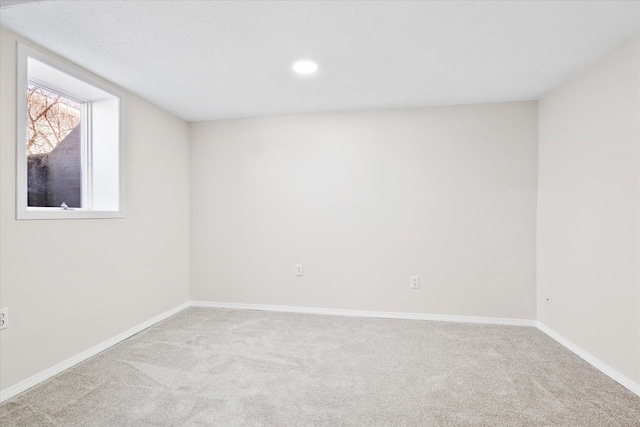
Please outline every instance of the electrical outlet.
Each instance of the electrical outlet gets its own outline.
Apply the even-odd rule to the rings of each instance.
[[[296,276],[303,276],[303,265],[301,264],[296,264],[295,268],[295,272]]]
[[[5,307],[0,310],[0,330],[2,329],[6,329],[8,326],[8,308]]]
[[[410,281],[410,287],[413,289],[418,289],[420,286],[420,280],[419,276],[411,276]]]
[[[552,304],[552,295],[550,294],[546,294],[544,298],[545,304],[550,307]]]

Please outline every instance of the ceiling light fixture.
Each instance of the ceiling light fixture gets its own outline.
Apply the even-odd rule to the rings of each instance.
[[[317,63],[313,61],[309,60],[301,60],[295,62],[292,67],[295,72],[299,74],[311,74],[317,71],[318,67]]]

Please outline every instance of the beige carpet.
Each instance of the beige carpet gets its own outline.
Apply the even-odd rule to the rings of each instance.
[[[640,426],[640,399],[534,328],[278,313],[251,311],[190,308],[28,391],[0,405],[0,426],[232,426],[236,425],[303,426]]]

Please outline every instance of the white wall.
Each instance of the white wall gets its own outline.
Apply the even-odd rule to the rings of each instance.
[[[535,319],[535,229],[537,170],[537,105],[536,101],[369,112],[307,115],[191,123],[191,300],[287,305],[333,308]],[[421,290],[409,289],[409,275],[421,275]],[[304,263],[305,277],[293,276],[295,263]]]
[[[538,258],[538,320],[637,383],[640,382],[640,190],[640,36],[635,36],[557,89],[539,101],[539,181],[537,254]],[[552,295],[552,305],[544,304],[543,298]]]
[[[0,307],[9,307],[10,327],[0,332],[0,389],[5,389],[188,300],[188,123],[131,94],[126,94],[127,218],[121,219],[15,221],[15,210],[16,36],[2,28],[0,40],[0,123],[1,127],[0,164]]]

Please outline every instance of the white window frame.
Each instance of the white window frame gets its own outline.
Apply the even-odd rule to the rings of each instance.
[[[98,79],[88,73],[66,64],[22,43],[17,43],[17,98],[16,185],[16,216],[17,220],[30,219],[72,219],[95,218],[123,218],[125,214],[125,114],[124,93],[114,86]],[[117,179],[117,196],[111,196],[113,209],[93,209],[93,189],[92,126],[92,104],[90,100],[83,100],[82,125],[82,142],[81,155],[83,160],[82,181],[83,208],[64,209],[57,207],[28,207],[28,196],[27,155],[26,149],[27,85],[29,80],[28,62],[30,58],[81,81],[110,95],[112,100],[118,102],[117,132],[113,134],[118,150],[117,162],[118,170],[113,172]],[[55,87],[49,88],[73,100],[79,97]],[[47,88],[47,83],[32,79],[35,84]]]

